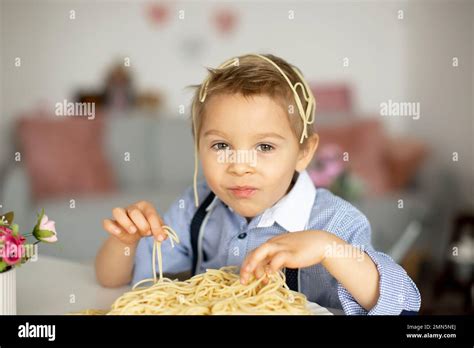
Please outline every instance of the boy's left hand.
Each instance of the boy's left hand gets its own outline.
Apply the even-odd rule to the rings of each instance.
[[[246,284],[253,273],[257,279],[265,275],[278,270],[284,267],[293,268],[299,268],[308,267],[320,263],[324,260],[326,247],[328,245],[330,236],[329,232],[318,230],[307,230],[309,231],[294,232],[286,233],[272,238],[258,247],[248,254],[241,267],[240,274],[242,284]]]

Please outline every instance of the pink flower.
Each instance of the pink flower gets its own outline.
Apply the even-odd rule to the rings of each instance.
[[[6,235],[10,235],[12,234],[12,230],[9,228],[5,226],[0,226],[0,239],[1,241],[1,236]]]
[[[23,244],[24,244],[26,240],[22,235],[15,236],[11,233],[12,231],[10,230],[10,233],[7,233],[0,235],[0,242],[4,245],[1,245],[0,253],[0,257],[9,265],[13,265],[19,262],[23,256],[24,250]],[[5,228],[1,230],[5,233]]]
[[[39,240],[45,242],[53,243],[57,241],[57,234],[54,221],[48,219],[47,215],[43,215],[41,219],[35,228],[33,232],[34,236]]]
[[[321,148],[319,152],[316,155],[315,168],[309,171],[309,174],[316,186],[324,187],[328,188],[337,178],[344,170],[345,166],[344,162],[342,158],[342,151],[340,147],[336,145],[330,144]]]

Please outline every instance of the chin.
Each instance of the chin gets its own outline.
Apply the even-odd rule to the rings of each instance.
[[[243,202],[236,205],[230,205],[234,211],[235,212],[241,216],[245,217],[252,218],[260,214],[262,210],[255,207],[253,207],[249,206],[248,202]]]

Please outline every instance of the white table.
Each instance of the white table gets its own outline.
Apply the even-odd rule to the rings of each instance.
[[[17,269],[17,315],[61,315],[88,309],[109,309],[114,300],[132,288],[129,286],[112,289],[101,287],[96,280],[93,263],[80,263],[39,254],[37,261],[31,261]],[[324,315],[332,315],[336,310],[330,310],[312,303],[311,308],[315,314]]]
[[[86,309],[108,309],[114,300],[131,288],[127,286],[113,289],[101,287],[96,280],[93,263],[86,264],[39,254],[36,262],[30,261],[17,269],[17,314],[33,315],[40,314],[50,315],[55,314],[65,314]]]

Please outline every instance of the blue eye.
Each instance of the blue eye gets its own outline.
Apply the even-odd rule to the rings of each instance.
[[[260,151],[263,152],[269,152],[275,149],[274,148],[272,145],[266,144],[261,144],[257,146],[257,149],[260,148]]]
[[[229,147],[229,145],[225,143],[220,142],[222,143],[217,143],[212,146],[211,148],[217,151],[224,150],[228,149]]]

